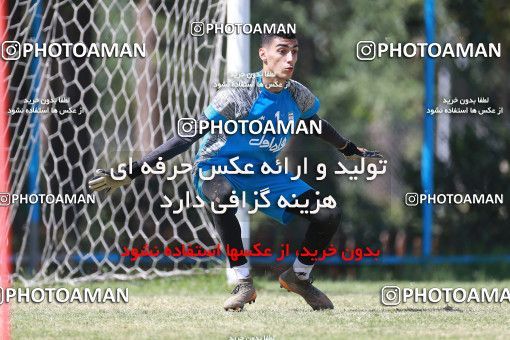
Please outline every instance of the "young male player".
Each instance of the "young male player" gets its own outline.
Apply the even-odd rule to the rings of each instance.
[[[271,189],[266,196],[270,203],[270,207],[258,209],[282,223],[287,224],[297,214],[309,220],[310,224],[300,248],[322,252],[328,245],[340,222],[340,208],[319,208],[316,214],[300,215],[300,208],[280,208],[277,203],[281,195],[290,202],[310,200],[309,210],[316,210],[318,205],[316,191],[302,180],[291,180],[291,174],[262,175],[259,171],[254,174],[230,174],[216,175],[212,180],[202,181],[198,172],[208,173],[214,165],[228,165],[231,158],[240,157],[235,163],[242,167],[247,164],[253,164],[255,169],[264,162],[275,164],[277,156],[291,136],[284,133],[261,136],[239,133],[231,135],[203,131],[192,137],[175,136],[133,164],[133,172],[124,180],[114,180],[108,171],[99,169],[95,178],[88,183],[91,190],[113,190],[123,185],[127,185],[141,173],[141,165],[145,162],[151,166],[155,165],[160,157],[165,161],[185,151],[196,141],[205,135],[195,159],[194,183],[200,196],[211,204],[229,203],[233,189],[238,196],[244,191],[249,202],[254,203],[255,193],[265,188]],[[244,77],[242,86],[226,86],[221,89],[198,119],[216,122],[231,120],[258,120],[276,122],[282,119],[286,124],[290,120],[321,121],[322,133],[317,136],[333,145],[346,156],[359,157],[381,157],[378,152],[359,148],[355,144],[344,138],[326,121],[317,116],[319,101],[305,86],[291,79],[296,65],[298,53],[298,42],[294,34],[263,35],[259,52],[259,56],[263,64],[262,72],[257,73],[255,77]],[[290,268],[278,277],[281,287],[298,294],[315,310],[332,309],[333,305],[329,298],[313,285],[310,276],[315,260],[309,257],[299,256]],[[224,310],[242,310],[245,304],[255,302],[256,294],[246,258],[228,259],[238,278],[238,284],[224,304]],[[224,214],[213,214],[213,220],[224,248],[228,245],[232,249],[243,249],[239,222],[235,215],[237,208],[229,208]],[[261,143],[263,138],[272,142]]]

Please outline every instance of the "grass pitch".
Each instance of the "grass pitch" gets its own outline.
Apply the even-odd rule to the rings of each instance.
[[[47,304],[11,304],[12,339],[181,339],[185,338],[202,339],[227,339],[231,337],[261,339],[316,339],[389,338],[510,338],[510,303],[455,304],[445,310],[445,303],[407,304],[396,307],[386,307],[380,304],[380,288],[386,285],[398,285],[402,287],[488,287],[510,287],[510,281],[444,282],[388,282],[332,281],[318,280],[314,283],[329,295],[335,306],[335,310],[314,312],[298,295],[281,290],[277,281],[255,276],[255,283],[258,295],[256,303],[246,306],[242,312],[224,312],[221,306],[230,293],[223,273],[217,273],[143,281],[92,283],[81,285],[85,287],[129,287],[129,304]]]

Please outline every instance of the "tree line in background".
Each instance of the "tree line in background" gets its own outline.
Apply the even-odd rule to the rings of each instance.
[[[281,1],[263,0],[252,2],[252,22],[296,22],[298,31],[300,51],[295,79],[305,84],[319,97],[321,104],[320,116],[331,122],[342,134],[358,144],[381,151],[389,161],[388,172],[372,182],[361,180],[354,182],[344,177],[328,176],[324,181],[315,182],[312,175],[305,179],[321,192],[334,195],[342,208],[343,214],[342,228],[334,242],[382,247],[389,254],[420,254],[421,240],[421,208],[404,206],[405,192],[421,192],[420,168],[423,111],[423,60],[419,58],[383,58],[368,62],[357,61],[355,53],[356,43],[361,40],[380,42],[424,42],[423,2],[418,0],[402,2],[392,1]],[[510,181],[509,160],[510,152],[509,115],[505,112],[499,116],[450,115],[446,126],[449,136],[446,144],[448,157],[435,158],[435,192],[440,193],[500,193],[505,195],[504,205],[437,205],[434,211],[434,254],[507,254],[510,240]],[[436,58],[436,73],[448,74],[449,97],[468,98],[489,97],[492,106],[508,109],[510,85],[508,80],[510,41],[510,8],[502,1],[469,1],[451,0],[436,3],[436,38],[437,42],[466,43],[502,43],[502,58],[457,60]],[[314,163],[322,162],[332,169],[338,160],[350,165],[332,147],[310,137],[297,137],[287,151],[297,164],[305,156]],[[253,238],[277,242],[289,238],[298,244],[304,233],[304,225],[300,223],[283,228],[262,216],[255,220]],[[252,70],[261,68],[257,55],[258,41],[252,41]]]

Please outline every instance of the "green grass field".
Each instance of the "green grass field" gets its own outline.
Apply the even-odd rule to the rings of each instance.
[[[230,292],[222,273],[217,273],[143,281],[92,283],[82,285],[88,287],[129,287],[129,303],[125,304],[11,304],[12,339],[180,339],[184,338],[205,339],[227,339],[231,337],[259,337],[270,336],[276,339],[409,338],[510,338],[510,303],[452,304],[450,309],[445,309],[445,304],[405,304],[398,307],[383,307],[380,302],[380,288],[388,284],[406,287],[510,287],[510,281],[486,282],[387,282],[331,281],[317,280],[316,285],[328,294],[335,305],[335,310],[315,312],[298,296],[280,289],[278,281],[260,277],[254,277],[258,294],[257,303],[245,306],[244,311],[236,313],[222,311],[222,304]]]

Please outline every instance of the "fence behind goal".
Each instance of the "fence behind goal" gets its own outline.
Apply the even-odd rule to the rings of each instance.
[[[145,43],[146,58],[37,57],[33,54],[10,61],[9,83],[9,102],[13,113],[9,115],[10,148],[9,152],[11,193],[66,195],[90,195],[87,183],[97,168],[109,168],[149,152],[175,133],[178,118],[195,116],[205,108],[224,69],[222,36],[193,37],[190,33],[190,22],[224,22],[226,13],[226,0],[181,0],[164,2],[143,0],[34,1],[10,1],[8,21],[8,40],[24,43],[127,43]],[[187,209],[177,216],[160,206],[164,195],[173,200],[193,188],[189,175],[168,182],[164,176],[147,176],[135,180],[130,187],[121,189],[108,196],[100,194],[94,204],[23,204],[12,202],[10,219],[14,262],[14,276],[27,284],[34,282],[63,282],[110,279],[147,278],[172,275],[204,263],[200,258],[174,259],[163,256],[131,260],[121,256],[125,248],[141,248],[147,243],[151,249],[193,244],[209,249],[217,244],[212,224],[205,210]],[[192,150],[179,156],[174,162],[191,162],[196,146]]]

